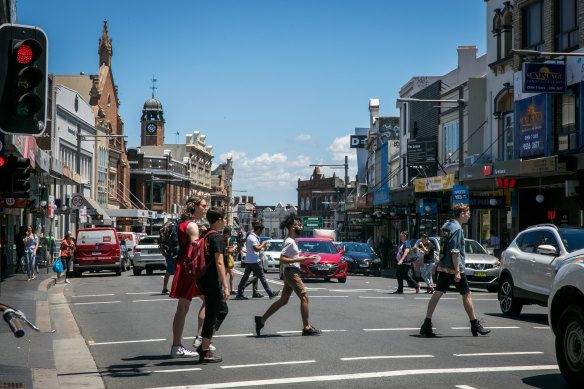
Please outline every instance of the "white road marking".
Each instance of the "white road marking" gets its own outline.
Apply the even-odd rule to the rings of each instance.
[[[487,353],[480,353],[458,354],[453,354],[453,356],[461,357],[476,356],[493,356],[514,355],[529,355],[538,354],[542,354],[544,353],[539,351],[536,351],[532,352],[509,352]]]
[[[430,297],[417,297],[414,299],[419,300],[429,300],[432,298]],[[440,300],[459,300],[456,298],[442,297]],[[473,300],[474,302],[474,299]]]
[[[374,291],[379,292],[383,290],[377,289],[332,289],[329,291],[333,292],[337,292],[350,293],[354,292],[356,293],[361,292]]]
[[[403,297],[399,297],[385,296],[359,296],[359,298],[364,299],[403,299]]]
[[[239,365],[235,365],[219,366],[223,369],[231,369],[240,368],[255,367],[272,366],[283,365],[304,364],[310,363],[314,363],[317,361],[315,360],[307,360],[305,361],[291,361],[281,362],[263,363],[253,364]]]
[[[97,345],[107,345],[120,344],[139,343],[154,342],[158,342],[167,341],[167,339],[145,339],[143,340],[135,340],[123,341],[103,342],[98,342],[92,343],[88,342],[88,344],[92,346]]]
[[[454,387],[461,389],[476,389],[476,388],[466,385],[457,385]]]
[[[105,301],[101,302],[88,302],[72,303],[75,305],[80,305],[97,304],[107,304],[116,303],[120,303],[120,301]]]
[[[211,384],[211,383],[195,385],[154,388],[150,389],[187,389],[210,388],[256,387],[264,385],[287,385],[293,383],[318,382],[367,379],[378,378],[420,375],[454,374],[503,372],[526,371],[557,370],[558,365],[532,365],[530,366],[512,366],[490,367],[457,368],[421,369],[401,370],[346,374],[296,377],[272,379],[241,381],[227,382]]]
[[[143,371],[139,371],[142,373],[174,373],[179,372],[194,371],[198,371],[203,370],[200,368],[186,368],[182,369],[175,369],[163,370]]]
[[[391,359],[412,358],[432,358],[435,356],[433,355],[394,355],[392,356],[373,356],[359,357],[355,357],[339,358],[343,361],[363,360],[376,359]]]
[[[97,294],[95,295],[81,295],[71,296],[72,298],[76,298],[93,297],[112,296],[116,295],[114,294]]]
[[[243,334],[229,334],[217,335],[213,335],[213,338],[226,337],[244,337],[255,336],[254,334],[250,333],[247,333]],[[183,337],[183,339],[192,339],[196,338],[193,336],[189,336],[191,337]]]
[[[414,327],[416,328],[411,327],[409,328],[375,328],[363,329],[363,331],[406,331],[419,330],[419,327]]]
[[[548,326],[535,326],[532,328],[537,329],[545,329],[547,330],[551,328]]]
[[[489,326],[490,327],[485,326],[484,328],[493,329],[519,329],[522,327],[514,326],[501,326],[497,327]],[[468,330],[471,328],[469,327],[451,327],[451,329],[456,330]]]
[[[145,302],[162,301],[177,301],[177,299],[173,299],[168,297],[164,298],[152,299],[144,299],[134,300],[131,302]]]
[[[309,298],[347,298],[350,296],[324,296],[314,295],[310,295]]]
[[[149,294],[158,294],[161,292],[129,292],[125,293],[128,295],[132,295]]]

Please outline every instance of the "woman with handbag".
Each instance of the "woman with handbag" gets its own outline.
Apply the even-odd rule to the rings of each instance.
[[[401,244],[399,248],[396,256],[397,264],[397,271],[398,289],[392,293],[397,294],[403,294],[403,285],[404,279],[407,281],[408,285],[415,285],[416,293],[419,293],[420,289],[420,283],[414,281],[409,274],[409,270],[411,267],[410,257],[415,260],[416,256],[411,254],[411,249],[410,244],[408,240],[409,233],[406,231],[402,231],[400,234],[400,238]]]
[[[70,263],[75,247],[74,241],[71,233],[67,233],[66,237],[61,241],[60,260],[62,261],[63,269],[66,270],[65,279],[64,283],[70,283],[68,279],[70,271]],[[57,279],[59,279],[61,274],[59,271]]]
[[[231,228],[225,227],[223,231],[223,236],[225,244],[225,250],[224,261],[226,276],[229,275],[230,293],[235,293],[234,288],[234,257],[233,259],[234,246],[230,246]]]
[[[37,252],[39,245],[39,240],[38,236],[34,232],[32,226],[29,225],[27,228],[26,235],[23,240],[27,269],[28,281],[34,280],[35,276],[34,272],[36,267],[35,264]]]

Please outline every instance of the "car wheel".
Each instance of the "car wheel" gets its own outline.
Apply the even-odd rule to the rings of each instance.
[[[499,284],[498,294],[498,298],[500,306],[502,313],[506,316],[515,316],[519,315],[522,309],[523,305],[513,294],[513,283],[510,277],[505,277]]]
[[[487,288],[486,286],[488,292],[497,292],[498,290],[498,285],[496,284],[489,284],[488,286],[487,284]]]
[[[564,310],[559,319],[557,328],[555,341],[556,357],[562,375],[566,381],[575,387],[581,385],[584,380],[584,309],[576,305],[570,305]]]
[[[134,276],[140,276],[142,271],[142,269],[138,267],[134,266],[133,268],[133,272]]]
[[[78,270],[74,270],[73,273],[74,277],[77,278],[81,278],[82,276],[82,272]]]
[[[119,270],[118,268],[115,272],[116,276],[121,276],[122,271],[122,267],[121,266]]]
[[[341,283],[346,283],[347,278],[345,277],[341,277],[343,278],[338,278],[338,282]]]
[[[152,275],[153,273],[153,269],[149,269],[151,268],[147,269],[146,270],[147,275]]]

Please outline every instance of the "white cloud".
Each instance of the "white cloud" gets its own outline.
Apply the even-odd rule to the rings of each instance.
[[[295,140],[301,142],[307,142],[311,139],[311,135],[305,134],[300,134],[296,136]]]
[[[340,137],[334,139],[332,144],[328,146],[326,150],[330,153],[332,160],[337,161],[344,161],[344,158],[347,154],[349,161],[356,161],[356,154],[355,149],[350,149],[350,134],[347,135]]]

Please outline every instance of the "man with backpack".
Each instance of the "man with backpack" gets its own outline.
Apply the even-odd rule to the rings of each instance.
[[[207,204],[201,197],[191,197],[187,201],[181,213],[180,220],[177,224],[178,242],[180,249],[175,265],[175,274],[173,279],[170,297],[178,299],[178,302],[172,326],[173,332],[173,341],[170,354],[171,358],[197,358],[200,356],[195,352],[186,348],[182,344],[182,337],[186,316],[189,310],[190,304],[193,297],[202,295],[197,286],[194,279],[189,276],[186,271],[185,264],[189,253],[188,246],[199,239],[199,231],[196,221],[204,217],[207,209]],[[198,316],[201,317],[204,306],[203,304]]]
[[[223,256],[225,250],[225,246],[222,234],[217,231],[222,231],[225,226],[225,213],[223,208],[213,207],[207,211],[207,219],[210,223],[210,227],[203,239],[205,239],[204,245],[205,261],[203,269],[198,271],[203,273],[197,275],[198,278],[196,282],[199,289],[204,295],[205,309],[205,317],[202,332],[202,342],[196,351],[199,355],[199,362],[204,363],[214,363],[221,362],[222,358],[213,354],[211,347],[211,339],[221,325],[228,313],[228,308],[226,302],[229,297],[229,289],[226,276]]]

